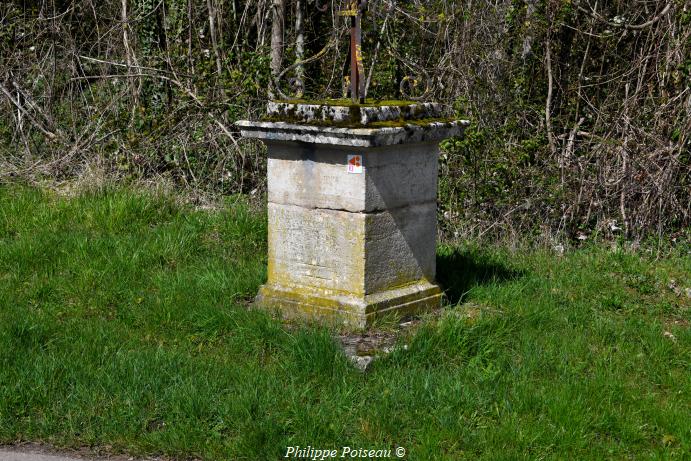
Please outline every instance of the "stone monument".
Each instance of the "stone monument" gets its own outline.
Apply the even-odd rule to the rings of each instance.
[[[284,315],[324,319],[360,328],[367,326],[373,319],[388,314],[404,316],[439,307],[442,292],[435,283],[438,155],[438,142],[444,138],[461,135],[468,122],[444,118],[439,104],[414,102],[364,103],[360,88],[361,79],[356,77],[351,83],[351,100],[333,100],[311,103],[307,101],[271,101],[263,121],[241,121],[237,123],[243,137],[261,139],[268,147],[268,282],[259,290],[256,306],[279,311]]]

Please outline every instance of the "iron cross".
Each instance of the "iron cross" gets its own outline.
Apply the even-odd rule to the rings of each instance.
[[[363,13],[367,7],[368,0],[341,0],[337,11],[338,15],[350,18],[350,75],[349,80],[350,92],[353,103],[365,103],[365,75],[362,51],[362,36],[361,21]],[[323,9],[325,11],[326,5]]]
[[[365,74],[362,51],[362,36],[361,21],[363,13],[367,6],[368,0],[345,0],[342,4],[342,9],[339,11],[339,15],[350,17],[351,24],[350,39],[350,90],[353,103],[365,103]]]

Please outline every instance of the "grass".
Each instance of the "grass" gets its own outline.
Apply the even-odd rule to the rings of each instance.
[[[324,326],[287,326],[264,313],[245,309],[265,275],[265,221],[241,202],[228,202],[221,212],[194,211],[160,195],[113,188],[66,199],[34,188],[0,187],[0,444],[28,441],[138,455],[162,454],[180,458],[227,459],[279,459],[289,446],[382,448],[405,447],[410,460],[447,459],[688,459],[691,452],[691,339],[688,298],[669,289],[672,278],[678,287],[691,287],[691,259],[683,248],[662,260],[595,245],[559,257],[546,251],[442,246],[439,251],[439,274],[452,302],[440,315],[426,317],[419,328],[399,340],[408,345],[377,361],[366,374],[354,370]]]

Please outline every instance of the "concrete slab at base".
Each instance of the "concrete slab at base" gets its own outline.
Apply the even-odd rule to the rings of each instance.
[[[278,312],[285,318],[297,318],[318,319],[357,328],[365,328],[377,319],[389,315],[400,317],[432,311],[441,305],[442,292],[439,287],[426,281],[421,281],[414,284],[365,296],[355,296],[328,290],[321,290],[303,286],[285,286],[268,284],[261,287],[255,301],[255,307]]]

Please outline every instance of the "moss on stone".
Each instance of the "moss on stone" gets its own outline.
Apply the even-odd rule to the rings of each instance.
[[[426,127],[436,123],[451,123],[458,120],[455,118],[439,118],[417,119],[401,119],[386,121],[379,121],[366,124],[359,123],[361,119],[358,110],[358,115],[354,117],[352,113],[349,121],[343,121],[339,122],[328,120],[315,120],[308,122],[301,120],[294,116],[263,116],[260,121],[265,122],[272,122],[276,123],[280,122],[289,123],[297,125],[338,128],[348,128],[352,129],[365,128],[401,128],[413,126]]]
[[[329,106],[354,108],[367,107],[383,107],[392,106],[403,107],[415,105],[421,103],[416,101],[396,100],[366,100],[365,103],[354,103],[349,99],[332,99],[318,100],[296,99],[291,99],[287,100],[274,100],[271,102],[287,104],[293,104]]]

